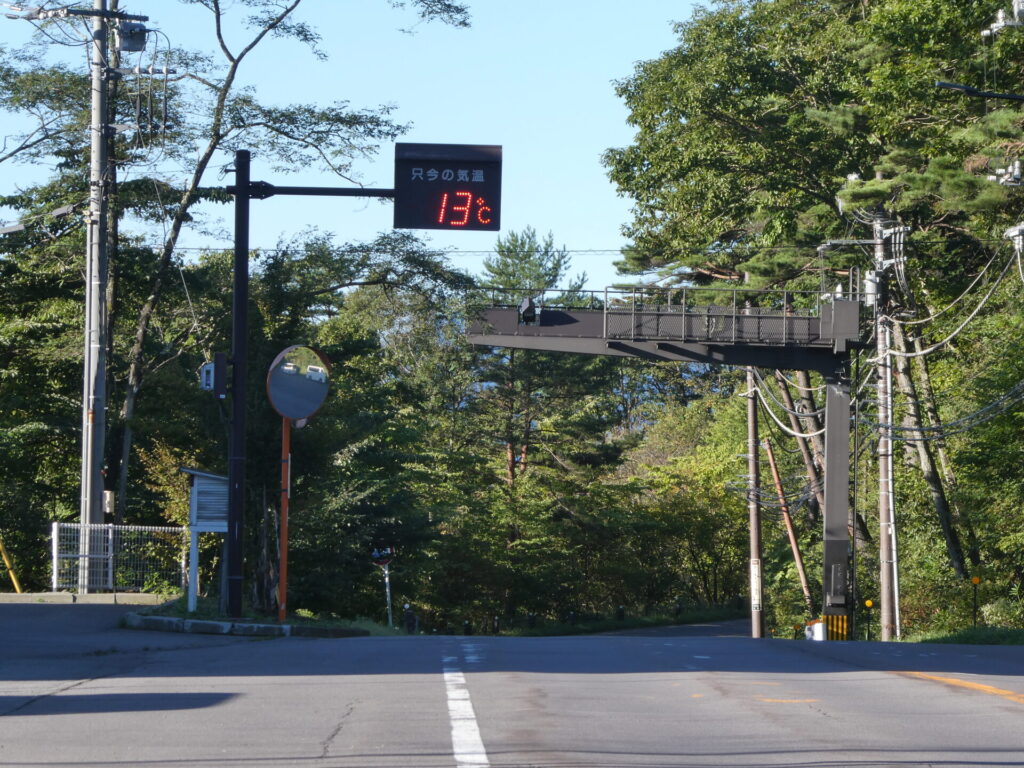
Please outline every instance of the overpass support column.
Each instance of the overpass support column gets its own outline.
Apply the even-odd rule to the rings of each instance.
[[[828,640],[846,640],[850,638],[853,599],[852,590],[853,575],[850,571],[848,522],[849,524],[850,398],[849,380],[845,375],[845,365],[826,378],[824,500],[824,543],[823,610]]]

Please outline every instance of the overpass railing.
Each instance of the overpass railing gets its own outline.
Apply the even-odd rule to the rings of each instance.
[[[484,288],[480,302],[491,309],[514,309],[521,312],[528,301],[534,312],[533,320],[524,324],[548,325],[543,318],[557,312],[562,316],[600,313],[603,338],[619,340],[659,340],[684,342],[830,345],[832,339],[821,334],[822,307],[832,304],[833,295],[807,291],[759,291],[738,289],[699,288],[655,289],[645,288],[572,291]],[[574,335],[572,323],[563,324],[565,335]],[[544,329],[548,335],[559,335],[558,326]]]

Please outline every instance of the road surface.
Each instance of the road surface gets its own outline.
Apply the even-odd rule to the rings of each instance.
[[[709,625],[581,637],[534,638],[486,637],[289,638],[261,639],[116,630],[117,606],[4,604],[0,608],[0,766],[133,766],[176,767],[335,766],[342,768],[469,768],[546,766],[580,768],[770,766],[817,768],[888,766],[1015,766],[1024,764],[1024,648],[754,640],[741,636],[746,624]]]

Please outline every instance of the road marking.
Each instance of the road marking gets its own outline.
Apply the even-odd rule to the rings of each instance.
[[[1024,704],[1024,694],[1019,693],[983,684],[950,677],[935,675],[914,671],[899,671],[895,673],[907,677],[934,681],[991,695],[996,695],[1018,704]]]
[[[450,657],[446,657],[443,670],[451,729],[453,753],[457,768],[489,768],[490,764],[482,740],[464,674],[458,667],[446,660]]]
[[[819,700],[813,698],[807,699],[786,699],[774,698],[756,697],[759,701],[767,703],[815,703]]]

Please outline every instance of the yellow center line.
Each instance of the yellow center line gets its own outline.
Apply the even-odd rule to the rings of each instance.
[[[914,671],[898,671],[893,674],[896,674],[907,677],[934,681],[991,695],[996,695],[1018,704],[1024,704],[1024,694],[1019,693],[957,678],[935,675]]]

